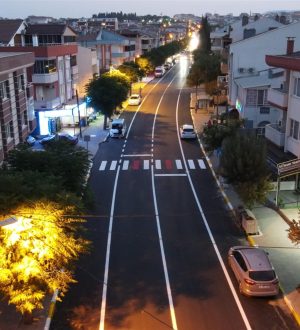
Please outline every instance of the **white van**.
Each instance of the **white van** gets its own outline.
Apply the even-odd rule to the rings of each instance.
[[[126,126],[125,120],[120,118],[118,119],[114,119],[111,124],[111,128],[109,132],[110,137],[112,137],[123,138],[125,135],[127,127]]]
[[[156,78],[159,78],[163,76],[165,72],[165,70],[163,66],[159,66],[155,68],[154,75]]]

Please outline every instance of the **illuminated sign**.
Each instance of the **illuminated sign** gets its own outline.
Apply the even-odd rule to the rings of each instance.
[[[235,106],[237,110],[241,113],[242,113],[243,109],[242,105],[238,99],[237,98]]]

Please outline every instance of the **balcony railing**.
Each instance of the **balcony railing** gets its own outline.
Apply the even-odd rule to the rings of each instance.
[[[54,109],[60,105],[60,98],[54,98],[56,99],[48,100],[44,100],[34,101],[34,108],[37,109]]]
[[[267,124],[265,127],[265,138],[267,139],[279,147],[283,147],[285,142],[285,130],[283,127],[276,124]]]
[[[287,90],[276,88],[271,88],[268,90],[268,94],[267,98],[268,100],[271,104],[279,106],[281,108],[287,108],[288,104],[288,94]]]
[[[52,73],[46,74],[33,74],[32,77],[32,82],[38,84],[50,84],[55,82],[58,81],[58,73],[56,72]]]

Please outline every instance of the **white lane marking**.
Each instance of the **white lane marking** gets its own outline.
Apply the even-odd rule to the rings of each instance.
[[[179,159],[175,160],[175,161],[177,169],[183,169],[182,163],[180,159]]]
[[[201,169],[206,169],[206,166],[203,160],[201,159],[199,159],[198,162]]]
[[[127,157],[150,157],[153,155],[151,154],[125,154],[122,156]]]
[[[185,173],[175,173],[173,174],[155,174],[155,176],[163,176],[176,177],[183,176],[187,176],[187,174]]]
[[[105,323],[106,301],[107,291],[108,273],[110,253],[111,237],[113,221],[114,210],[116,191],[118,180],[120,168],[120,166],[118,166],[117,172],[116,174],[113,193],[112,200],[110,218],[109,229],[107,243],[106,256],[104,276],[103,287],[102,299],[101,306],[100,315],[99,330],[104,330]],[[161,80],[162,78],[156,83],[153,86],[143,99],[141,104],[140,105],[137,109],[132,119],[125,138],[126,142],[128,137],[131,127],[140,108],[143,103],[147,98],[148,96]],[[121,164],[121,158],[118,163]],[[174,330],[177,330],[177,326],[176,329]]]
[[[190,169],[195,169],[195,165],[193,160],[191,158],[190,160],[189,158],[188,163]]]
[[[161,160],[155,160],[155,168],[159,170],[162,168],[161,165]]]
[[[117,187],[118,179],[120,170],[120,166],[118,166],[118,167],[115,179],[114,184],[112,199],[110,215],[108,232],[107,243],[106,251],[105,266],[103,283],[102,300],[101,304],[100,317],[99,330],[104,330],[105,320],[106,305],[107,291],[108,277],[109,265],[110,257],[110,253],[112,234],[113,221],[114,213],[115,202]]]
[[[128,170],[129,166],[129,161],[128,160],[124,160],[122,168],[122,170]]]
[[[104,171],[106,167],[107,161],[102,161],[100,167],[99,166],[99,171]]]
[[[241,315],[247,330],[251,330],[251,326],[239,299],[224,263],[213,235],[208,223],[205,215],[197,195],[194,186],[189,172],[187,169],[187,164],[180,137],[180,133],[178,127],[179,127],[178,120],[178,116],[179,102],[182,90],[181,88],[177,99],[176,110],[176,119],[177,135],[181,153],[185,168],[186,168],[187,174],[188,179],[197,205],[210,239],[224,274],[228,284]]]
[[[174,305],[172,296],[171,289],[168,272],[166,260],[164,249],[164,246],[161,232],[160,221],[158,211],[157,203],[155,186],[154,179],[154,169],[152,164],[151,169],[152,185],[153,197],[155,213],[157,228],[162,260],[164,273],[165,277],[167,292],[169,302],[171,318],[172,322],[172,329],[174,330],[178,330],[176,318]]]
[[[144,160],[143,163],[143,169],[145,170],[149,170],[150,167],[149,160]]]
[[[115,170],[117,165],[117,161],[113,160],[115,161],[112,161],[110,168],[110,170]]]
[[[172,324],[172,329],[174,330],[178,330],[176,318],[174,305],[171,290],[170,284],[167,267],[166,260],[164,252],[163,244],[160,227],[158,212],[156,196],[155,190],[154,179],[154,169],[153,164],[151,167],[152,185],[154,204],[156,216],[157,226],[159,237],[159,241],[161,249],[161,254],[164,271],[165,277],[166,286],[167,290],[169,303],[170,313]],[[152,131],[152,136],[151,134],[152,141],[154,141],[154,137],[155,125],[158,112],[158,110],[165,94],[170,85],[172,84],[176,76],[174,76],[174,77],[170,82],[167,87],[164,91],[156,108],[155,116],[154,117]]]

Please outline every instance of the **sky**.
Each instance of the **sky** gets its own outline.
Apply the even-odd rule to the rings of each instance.
[[[55,18],[66,17],[74,18],[89,17],[100,12],[122,11],[125,13],[135,13],[139,15],[153,14],[154,15],[166,15],[171,16],[182,13],[201,16],[207,13],[217,13],[221,15],[231,13],[238,16],[241,12],[252,13],[261,13],[278,10],[281,11],[296,10],[300,10],[300,0],[213,0],[207,1],[197,0],[138,0],[48,0],[1,0],[0,13],[0,17],[7,18],[25,18],[30,15],[43,16],[50,16]]]

